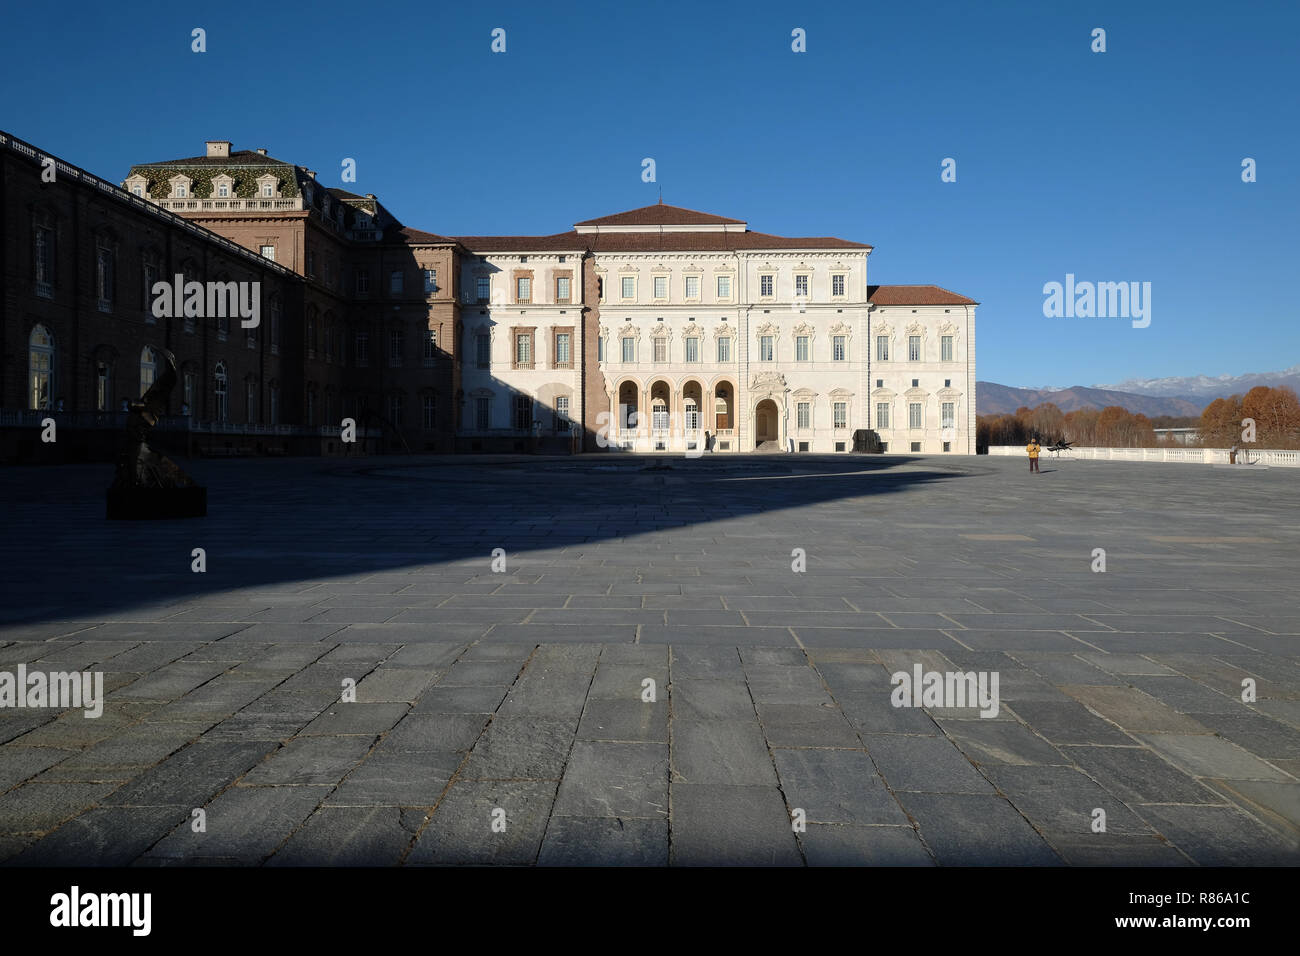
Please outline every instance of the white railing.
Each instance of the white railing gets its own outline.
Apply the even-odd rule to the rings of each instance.
[[[188,197],[190,198],[166,198],[153,200],[159,207],[166,210],[193,212],[200,211],[266,211],[299,210],[303,208],[301,198],[227,198],[207,199]]]
[[[1180,447],[1170,448],[1131,448],[1075,447],[1058,454],[1062,457],[1084,460],[1109,460],[1229,464],[1229,449]],[[1300,451],[1290,450],[1242,448],[1237,453],[1237,464],[1258,464],[1280,467],[1300,467]],[[1011,446],[989,446],[988,453],[995,456],[1028,456],[1024,445]],[[1051,460],[1057,453],[1049,452],[1044,445],[1041,458]]]

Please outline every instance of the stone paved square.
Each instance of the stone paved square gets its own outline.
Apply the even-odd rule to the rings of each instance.
[[[0,707],[0,863],[7,865],[576,865],[1239,866],[1300,864],[1300,609],[1300,527],[1293,473],[1108,461],[1060,461],[1031,477],[1011,458],[783,455],[686,458],[632,456],[208,460],[189,463],[209,489],[209,518],[165,523],[104,522],[105,465],[0,471],[5,576],[0,576],[0,669],[103,673],[103,716],[60,707]],[[999,678],[996,717],[945,687],[980,675]],[[894,695],[918,667],[923,679],[910,703]],[[1090,570],[1095,547],[1109,555],[1105,573]],[[191,550],[202,547],[208,570],[191,571]]]

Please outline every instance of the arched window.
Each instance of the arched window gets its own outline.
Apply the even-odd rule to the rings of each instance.
[[[228,422],[228,377],[224,363],[220,361],[216,363],[214,375],[215,411],[215,421],[223,423]]]
[[[44,326],[38,324],[32,330],[29,340],[29,407],[34,410],[45,410],[50,408],[55,364],[55,349],[53,337]]]
[[[148,389],[154,384],[157,376],[157,357],[151,347],[145,346],[142,350],[140,360],[139,389],[139,397],[143,396]]]

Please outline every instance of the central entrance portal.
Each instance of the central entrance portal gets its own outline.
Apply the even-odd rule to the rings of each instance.
[[[765,399],[758,404],[755,411],[755,447],[769,441],[776,441],[779,437],[778,413],[775,402],[770,399]]]

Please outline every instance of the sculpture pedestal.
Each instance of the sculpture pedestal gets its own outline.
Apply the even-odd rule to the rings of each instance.
[[[175,488],[110,488],[107,492],[107,520],[145,520],[205,517],[207,512],[206,488],[195,486]]]

